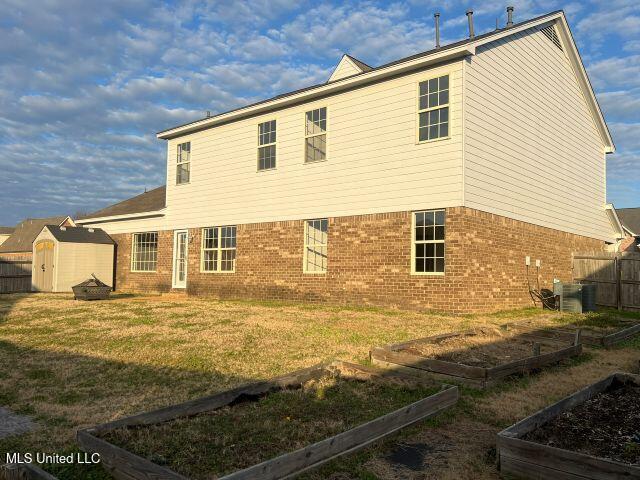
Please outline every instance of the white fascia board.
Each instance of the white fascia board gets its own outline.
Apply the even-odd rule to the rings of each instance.
[[[195,131],[249,116],[254,116],[266,111],[276,108],[283,108],[304,101],[309,101],[316,97],[323,96],[377,81],[434,64],[475,54],[475,46],[470,43],[459,47],[447,49],[441,52],[434,52],[433,54],[386,67],[335,81],[315,88],[247,107],[178,127],[158,133],[157,138],[166,139],[186,134]]]
[[[87,224],[104,223],[112,221],[119,221],[131,219],[135,219],[149,217],[155,217],[164,216],[166,209],[161,209],[161,210],[142,212],[131,214],[116,215],[112,216],[100,217],[88,218],[77,220],[75,222],[82,225]]]
[[[609,203],[604,206],[606,211],[613,228],[616,232],[619,238],[624,238],[626,229],[620,220],[616,210],[613,204]]]

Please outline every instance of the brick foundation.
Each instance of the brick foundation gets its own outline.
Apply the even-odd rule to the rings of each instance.
[[[446,227],[446,276],[411,276],[411,212],[404,212],[332,218],[329,222],[328,271],[323,275],[311,275],[302,273],[304,221],[288,221],[237,226],[237,261],[235,273],[200,273],[200,229],[190,229],[190,237],[187,293],[212,295],[223,298],[281,299],[389,306],[417,309],[428,309],[459,313],[492,311],[531,305],[527,284],[524,256],[531,256],[530,280],[533,286],[536,282],[535,259],[541,259],[540,285],[549,288],[553,279],[571,280],[571,257],[574,252],[586,253],[604,250],[604,242],[526,223],[462,207],[447,208]],[[131,235],[111,235],[117,243],[117,288],[126,290],[171,291],[172,231],[159,232],[158,273],[130,273]]]

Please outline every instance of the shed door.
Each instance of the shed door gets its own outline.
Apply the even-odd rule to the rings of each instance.
[[[35,290],[45,292],[51,292],[53,285],[53,264],[54,242],[49,240],[44,240],[37,243],[35,247],[35,257],[33,265],[33,281]]]

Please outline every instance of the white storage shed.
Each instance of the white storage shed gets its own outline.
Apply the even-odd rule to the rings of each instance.
[[[85,281],[93,275],[109,286],[113,286],[114,268],[114,256],[115,242],[104,230],[97,228],[72,227],[51,225],[45,225],[33,242],[32,290],[43,292],[71,292],[73,286]]]

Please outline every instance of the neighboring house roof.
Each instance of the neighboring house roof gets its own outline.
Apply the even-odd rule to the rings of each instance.
[[[623,225],[628,232],[632,235],[636,236],[640,236],[640,206],[635,208],[629,208],[617,209],[617,213]]]
[[[47,228],[57,241],[67,243],[80,243],[103,244],[113,244],[115,243],[111,237],[103,230],[99,228],[69,227],[63,227],[56,225],[46,225],[42,228]]]
[[[257,115],[322,96],[328,96],[352,88],[389,78],[433,64],[475,54],[476,47],[514,34],[533,27],[553,23],[557,25],[562,42],[568,45],[566,53],[574,69],[578,81],[594,119],[607,153],[615,152],[615,146],[612,139],[571,33],[563,11],[559,10],[507,27],[489,32],[407,57],[331,82],[319,84],[283,94],[223,113],[207,117],[159,132],[157,138],[168,139]]]
[[[15,229],[14,227],[10,227],[0,226],[0,235],[9,235],[13,233]]]
[[[166,202],[166,186],[164,185],[157,188],[91,213],[78,219],[81,224],[83,220],[108,217],[127,215],[139,213],[156,211],[165,208]]]
[[[51,224],[60,225],[67,221],[69,217],[65,216],[34,219],[27,219],[18,224],[9,238],[5,242],[0,245],[0,253],[31,252],[33,242],[45,225]]]

